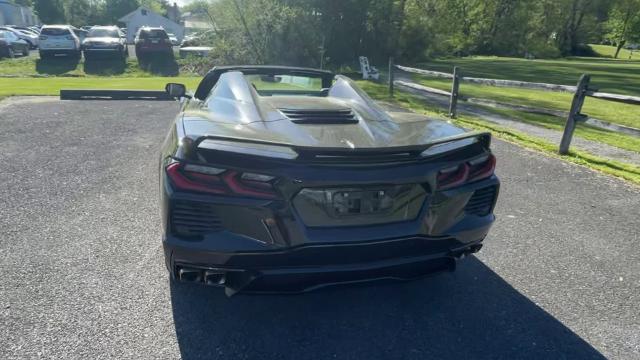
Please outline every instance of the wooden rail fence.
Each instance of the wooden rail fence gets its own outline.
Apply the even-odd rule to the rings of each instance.
[[[577,123],[586,121],[587,116],[581,113],[586,96],[604,100],[635,105],[640,105],[640,97],[600,92],[596,89],[589,88],[590,75],[583,73],[576,86],[529,82],[509,80],[468,77],[461,76],[460,68],[454,67],[453,74],[404,66],[395,64],[392,57],[389,61],[389,94],[393,97],[394,86],[399,85],[409,88],[433,94],[449,97],[449,116],[454,119],[457,115],[457,103],[462,97],[459,91],[459,82],[465,82],[500,87],[520,88],[556,92],[568,92],[574,94],[559,148],[559,154],[568,154],[570,145]],[[395,79],[394,73],[395,69],[410,73],[434,77],[452,79],[451,91],[432,88],[412,82]]]

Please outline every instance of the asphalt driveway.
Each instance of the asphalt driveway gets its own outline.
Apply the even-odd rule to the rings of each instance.
[[[503,186],[496,212],[498,220],[481,253],[460,262],[456,273],[443,274],[411,283],[331,289],[298,296],[238,296],[228,299],[221,290],[189,285],[170,286],[162,258],[157,200],[157,150],[178,104],[170,102],[62,101],[44,99],[0,104],[0,322],[0,358],[94,359],[111,358],[197,359],[329,359],[530,358],[640,358],[640,190],[620,180],[496,140],[494,145]]]

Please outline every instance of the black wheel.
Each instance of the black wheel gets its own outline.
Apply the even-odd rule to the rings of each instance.
[[[30,54],[30,49],[27,47],[25,47],[22,52],[22,55],[25,56],[29,56]]]
[[[14,58],[15,56],[15,54],[12,48],[10,46],[7,51],[7,57],[10,58]]]

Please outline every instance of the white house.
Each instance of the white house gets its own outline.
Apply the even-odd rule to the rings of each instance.
[[[184,34],[184,26],[160,15],[144,7],[141,7],[118,20],[120,22],[125,24],[127,29],[127,41],[131,43],[133,42],[139,28],[146,26],[155,27],[163,27],[168,33],[172,33],[176,35],[178,41],[182,41]]]

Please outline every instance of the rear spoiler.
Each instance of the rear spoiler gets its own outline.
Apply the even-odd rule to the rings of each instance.
[[[471,140],[466,144],[447,150],[442,151],[442,154],[477,143],[488,149],[491,143],[491,136],[490,132],[473,131],[457,135],[447,137],[423,144],[378,148],[312,147],[242,138],[207,135],[199,137],[193,141],[192,146],[194,153],[201,149],[228,151],[253,155],[271,157],[287,160],[316,160],[330,158],[375,156],[379,158],[391,157],[397,159],[400,154],[406,158],[418,156],[427,150],[438,146]]]

